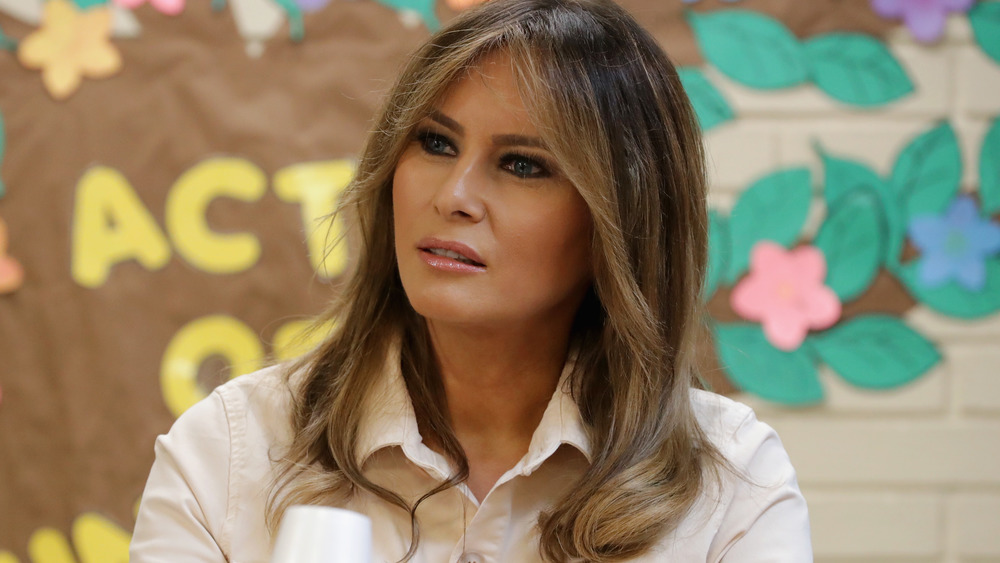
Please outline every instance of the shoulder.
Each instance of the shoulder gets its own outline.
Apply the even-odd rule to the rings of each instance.
[[[286,392],[282,366],[275,366],[251,374],[240,376],[218,387],[182,414],[167,433],[156,440],[156,457],[147,481],[135,527],[131,551],[133,561],[205,561],[242,560],[246,558],[229,555],[258,548],[265,549],[263,519],[266,489],[271,469],[270,451],[290,433],[290,392]]]
[[[706,437],[736,469],[754,479],[754,473],[761,471],[770,476],[776,476],[776,469],[784,477],[793,472],[791,463],[777,434],[771,426],[757,419],[755,412],[747,405],[708,391],[692,389],[690,393],[693,411]]]
[[[290,435],[290,422],[293,393],[291,385],[286,375],[289,366],[280,363],[249,374],[237,377],[216,388],[212,394],[218,397],[218,401],[224,409],[234,448],[259,446],[268,447],[287,441]]]
[[[691,389],[689,393],[693,411],[700,425],[712,442],[727,441],[743,425],[751,420],[757,422],[754,412],[751,407],[721,395],[712,392],[699,389]],[[717,447],[723,444],[716,443]]]
[[[210,493],[227,496],[225,537],[233,534],[232,525],[245,514],[262,513],[264,500],[262,492],[272,473],[274,460],[281,456],[281,450],[291,439],[291,415],[292,393],[285,376],[287,365],[276,365],[252,373],[239,376],[217,387],[204,399],[189,409],[178,419],[168,435],[163,437],[166,444],[175,449],[175,455],[204,470],[196,472],[207,483],[215,482],[220,490]]]
[[[243,412],[254,415],[259,415],[265,413],[276,414],[276,411],[288,412],[292,396],[292,391],[286,375],[289,366],[283,364],[278,364],[244,375],[239,376],[215,388],[213,394],[217,396],[228,412]]]
[[[290,409],[293,396],[284,376],[286,366],[276,365],[248,374],[239,376],[217,387],[206,397],[185,411],[175,422],[167,434],[157,440],[158,453],[165,449],[203,459],[211,457],[219,458],[219,466],[224,459],[230,467],[237,468],[244,464],[254,465],[254,459],[262,453],[269,452],[274,445],[286,442],[290,434]]]
[[[170,431],[171,434],[192,427],[205,428],[205,423],[223,423],[231,427],[244,421],[248,418],[256,418],[263,414],[271,418],[280,411],[287,412],[291,397],[291,393],[284,376],[285,368],[281,365],[276,365],[236,377],[217,387],[206,397],[185,411],[176,421]]]
[[[705,509],[715,524],[709,552],[733,561],[757,560],[806,562],[812,560],[807,506],[799,488],[793,465],[776,432],[767,424],[759,420],[749,406],[707,391],[691,390],[692,407],[706,437],[718,450],[731,466],[720,472],[722,488],[705,497]]]

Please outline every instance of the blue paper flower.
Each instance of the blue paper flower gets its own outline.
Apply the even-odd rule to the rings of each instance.
[[[975,201],[967,196],[959,196],[943,215],[923,215],[914,217],[909,226],[909,236],[922,255],[919,267],[919,280],[928,287],[936,287],[953,280],[966,289],[976,291],[983,289],[986,281],[986,259],[1000,251],[1000,226],[980,216]]]

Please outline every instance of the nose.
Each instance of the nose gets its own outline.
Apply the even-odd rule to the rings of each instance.
[[[460,221],[479,222],[485,217],[486,207],[483,197],[483,190],[486,180],[485,174],[480,171],[481,167],[474,161],[464,163],[460,161],[450,171],[435,193],[433,203],[435,210],[444,218],[451,221]]]

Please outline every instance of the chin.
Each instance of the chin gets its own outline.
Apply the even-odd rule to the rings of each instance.
[[[479,324],[493,320],[494,315],[490,315],[488,311],[483,310],[483,299],[464,299],[446,298],[424,295],[412,295],[408,293],[407,296],[411,305],[416,312],[427,320],[452,324]]]

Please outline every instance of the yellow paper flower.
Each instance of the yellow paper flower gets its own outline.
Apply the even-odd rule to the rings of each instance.
[[[105,7],[94,7],[80,12],[70,0],[48,0],[44,5],[42,26],[22,41],[18,49],[18,58],[24,66],[42,70],[42,79],[46,88],[55,99],[61,100],[66,98],[78,88],[83,77],[100,78],[112,75],[121,68],[121,56],[109,39],[113,14]]]

